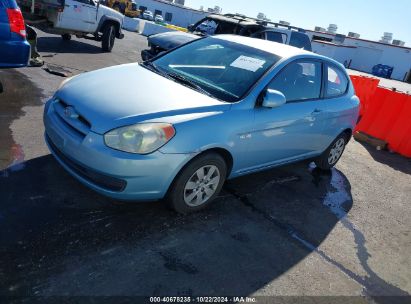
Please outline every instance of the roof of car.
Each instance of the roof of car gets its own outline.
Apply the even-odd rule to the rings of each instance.
[[[240,14],[211,14],[206,17],[206,19],[210,19],[219,21],[223,21],[231,23],[239,24],[244,27],[253,26],[258,26],[262,28],[262,29],[267,28],[279,28],[285,30],[292,30],[302,32],[306,32],[302,28],[296,27],[289,24],[279,23],[272,22],[268,20],[263,20],[250,17]]]
[[[251,47],[259,49],[279,56],[285,58],[294,56],[299,55],[304,55],[304,54],[313,56],[323,57],[307,51],[289,45],[278,43],[266,40],[247,37],[243,36],[235,35],[217,35],[212,37],[216,38],[221,39],[245,45]]]

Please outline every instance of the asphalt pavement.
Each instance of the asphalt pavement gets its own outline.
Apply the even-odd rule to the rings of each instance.
[[[165,202],[150,202],[123,203],[106,198],[86,188],[66,173],[51,156],[43,140],[42,112],[44,103],[54,92],[64,77],[52,74],[41,68],[25,68],[17,70],[0,71],[4,91],[0,98],[0,303],[2,297],[26,297],[28,304],[36,296],[259,296],[263,299],[291,302],[305,299],[310,303],[326,303],[320,301],[367,303],[409,303],[411,290],[411,163],[409,159],[353,141],[334,170],[326,172],[317,169],[309,161],[247,176],[228,182],[220,196],[210,208],[202,212],[186,216],[178,215],[168,209]],[[67,43],[58,36],[39,33],[39,51],[48,65],[61,70],[67,76],[118,64],[140,61],[140,50],[146,47],[146,38],[135,33],[125,32],[125,39],[117,41],[112,53],[102,53],[99,43],[75,38]],[[129,90],[144,89],[137,84]],[[357,296],[348,299],[340,296]]]

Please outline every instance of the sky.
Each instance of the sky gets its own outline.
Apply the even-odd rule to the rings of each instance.
[[[411,0],[344,0],[342,1],[312,0],[208,0],[186,0],[186,6],[192,7],[198,9],[202,5],[206,8],[218,5],[223,9],[222,13],[240,13],[255,18],[260,11],[275,23],[280,20],[289,21],[292,25],[313,30],[315,26],[319,26],[327,28],[330,23],[338,25],[338,33],[347,35],[349,31],[361,34],[361,38],[373,40],[380,40],[384,32],[390,32],[394,34],[393,38],[405,41],[407,46],[411,46]]]

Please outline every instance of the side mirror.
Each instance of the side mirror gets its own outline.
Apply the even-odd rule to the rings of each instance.
[[[194,29],[194,24],[191,24],[187,27],[188,31],[192,32]]]
[[[263,99],[262,103],[262,107],[270,108],[274,108],[279,107],[285,104],[286,102],[286,98],[282,92],[276,90],[268,89],[267,90]]]

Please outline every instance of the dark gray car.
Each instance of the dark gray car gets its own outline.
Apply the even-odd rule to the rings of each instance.
[[[148,60],[164,52],[204,36],[220,34],[232,34],[262,39],[290,45],[304,50],[311,51],[311,41],[303,29],[287,25],[269,22],[252,18],[237,14],[228,14],[222,15],[216,14],[212,14],[191,25],[188,27],[189,33],[179,32],[171,32],[156,34],[148,37],[148,43],[149,49],[143,50],[141,53],[143,60]]]

